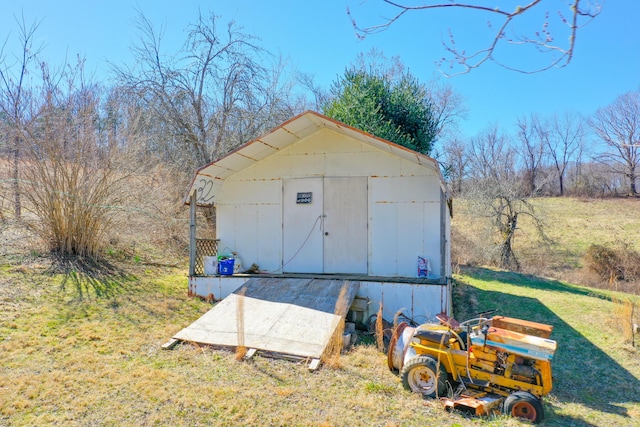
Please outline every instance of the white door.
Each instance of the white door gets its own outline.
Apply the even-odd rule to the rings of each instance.
[[[332,178],[327,177],[324,181],[324,273],[350,273],[367,274],[368,246],[368,208],[367,177],[348,177]]]
[[[283,198],[283,271],[302,273],[336,273],[367,274],[368,244],[367,236],[368,210],[367,177],[349,177],[339,178],[327,177],[323,178],[305,178],[284,180]]]
[[[284,179],[283,198],[283,272],[306,273],[323,273],[323,236],[322,232],[323,216],[323,178],[318,178]],[[280,224],[273,224],[275,228]]]

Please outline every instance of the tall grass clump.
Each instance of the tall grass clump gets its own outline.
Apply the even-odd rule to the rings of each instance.
[[[33,165],[29,170],[32,179],[27,197],[38,220],[30,225],[47,244],[50,250],[58,254],[85,257],[95,257],[99,252],[105,236],[113,226],[119,213],[116,208],[119,204],[118,197],[113,193],[116,179],[110,170],[100,169],[88,170],[88,166],[78,162],[65,162],[61,159],[49,159]]]
[[[637,310],[635,302],[631,299],[623,299],[617,298],[614,299],[613,314],[618,324],[618,328],[621,330],[624,341],[631,344],[632,347],[635,347],[635,339],[634,322]]]
[[[342,367],[340,356],[344,346],[344,335],[345,325],[344,320],[349,308],[349,304],[351,300],[348,293],[350,285],[349,281],[345,281],[340,290],[334,309],[334,315],[341,319],[337,325],[327,345],[321,358],[322,362],[327,366],[334,369],[338,369]]]
[[[71,68],[59,76],[52,76],[47,70],[43,70],[42,102],[34,113],[38,119],[39,125],[29,129],[24,137],[25,152],[22,170],[24,181],[24,194],[37,220],[30,222],[31,227],[46,243],[52,252],[65,256],[94,257],[99,253],[103,241],[108,231],[116,228],[118,220],[124,219],[120,208],[128,194],[125,183],[130,174],[127,169],[134,161],[123,161],[125,155],[117,146],[115,135],[99,132],[100,90],[82,80],[82,64]]]
[[[244,359],[248,352],[248,350],[245,344],[245,333],[244,314],[245,308],[244,304],[245,300],[246,288],[242,287],[237,295],[236,306],[237,326],[237,345],[235,351],[235,358],[239,361]]]
[[[382,303],[380,303],[378,312],[377,312],[374,330],[374,334],[376,341],[376,346],[380,352],[384,352],[385,348],[384,341],[384,333],[383,312],[383,308]],[[397,323],[397,320],[394,320],[394,330]]]

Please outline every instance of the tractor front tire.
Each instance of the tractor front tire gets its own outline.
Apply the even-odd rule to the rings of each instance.
[[[544,412],[541,400],[537,398],[530,393],[521,391],[510,394],[503,403],[503,413],[514,417],[528,420],[537,423],[541,422],[544,418]]]
[[[430,356],[424,355],[418,355],[407,361],[402,368],[400,374],[405,389],[422,394],[426,397],[431,398],[445,396],[447,391],[447,383],[448,375],[446,370],[442,364],[438,365],[437,360]]]

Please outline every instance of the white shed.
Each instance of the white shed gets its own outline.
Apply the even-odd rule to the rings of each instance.
[[[231,293],[255,274],[240,274],[252,264],[258,265],[260,277],[342,277],[359,282],[358,298],[367,302],[364,316],[375,313],[382,302],[385,317],[392,318],[398,310],[420,322],[440,312],[451,312],[450,218],[451,207],[446,185],[436,161],[427,156],[361,131],[312,111],[307,111],[280,125],[265,135],[249,142],[227,155],[199,169],[192,180],[185,203],[191,205],[191,250],[189,293],[218,300]],[[241,271],[233,275],[205,274],[204,256],[235,252],[242,263]],[[196,236],[195,205],[216,207],[216,236]],[[418,275],[418,257],[429,260],[430,270],[426,277]]]

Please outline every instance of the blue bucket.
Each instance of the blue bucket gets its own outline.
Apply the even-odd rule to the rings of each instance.
[[[222,275],[231,275],[233,274],[234,266],[234,258],[227,258],[229,259],[219,260],[218,265],[218,273]]]

